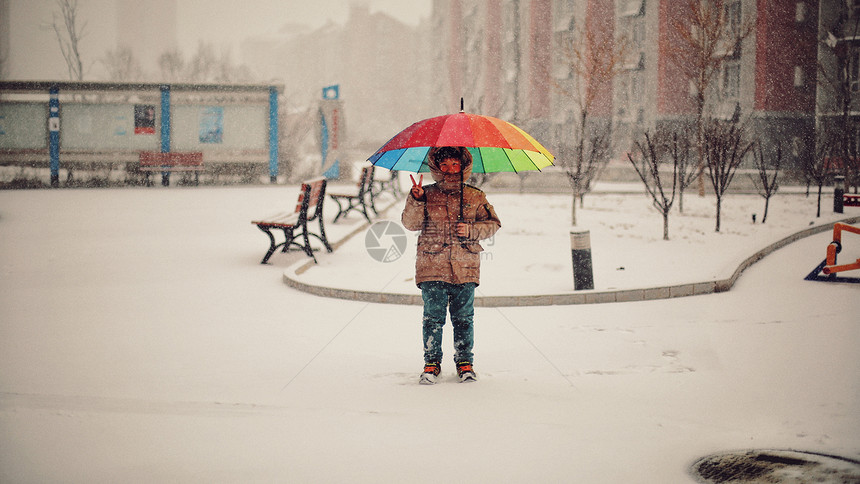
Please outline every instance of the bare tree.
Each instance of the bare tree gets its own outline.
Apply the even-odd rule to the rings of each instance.
[[[570,147],[558,150],[563,157],[561,164],[565,170],[572,190],[573,201],[571,212],[571,224],[576,225],[576,204],[589,190],[594,179],[608,161],[610,137],[610,123],[592,123],[592,112],[599,95],[623,69],[629,43],[624,38],[614,39],[610,36],[599,36],[595,29],[585,28],[562,44],[559,53],[562,58],[562,62],[568,66],[574,78],[574,82],[569,86],[554,82],[554,86],[573,104],[575,118]]]
[[[213,80],[215,76],[217,58],[214,48],[212,44],[201,41],[198,44],[197,50],[192,54],[186,69],[186,77],[189,82],[208,82]]]
[[[647,130],[643,134],[644,142],[638,139],[634,143],[642,159],[638,164],[628,152],[628,159],[635,169],[652,200],[652,204],[663,217],[663,240],[669,240],[669,214],[674,203],[677,191],[679,170],[678,159],[667,155],[669,147],[664,140],[660,140],[659,134],[656,141]],[[668,187],[664,187],[664,182],[660,172],[663,162],[668,158],[672,158],[673,162],[671,189],[671,195],[666,194]]]
[[[158,67],[160,75],[160,80],[164,82],[173,82],[182,81],[186,67],[185,63],[185,59],[181,51],[177,49],[162,52],[158,59]]]
[[[821,213],[821,200],[823,187],[830,179],[832,175],[832,168],[833,154],[838,150],[839,142],[834,135],[829,133],[824,130],[819,130],[816,135],[816,141],[815,156],[811,157],[805,157],[802,165],[802,169],[805,177],[811,185],[813,182],[817,187],[817,208],[816,217],[820,217]]]
[[[857,48],[852,42],[841,42],[829,32],[821,39],[822,53],[818,60],[819,88],[822,94],[819,98],[827,122],[819,124],[819,129],[824,129],[830,132],[828,136],[834,154],[841,157],[841,167],[849,185],[854,186],[856,191],[860,181],[860,155],[856,138],[860,124],[853,112],[856,112],[858,82],[860,82],[860,67],[857,56]],[[857,39],[860,34],[860,15],[851,15],[843,4],[834,29],[847,39]]]
[[[714,90],[714,84],[727,61],[739,55],[742,43],[753,31],[756,24],[749,19],[743,19],[741,15],[741,2],[736,0],[711,1],[695,0],[686,0],[682,8],[684,14],[675,16],[671,23],[668,59],[690,80],[695,96],[695,116],[696,136],[699,158],[697,175],[700,183],[700,195],[704,194],[702,173],[705,165],[704,134],[709,96]]]
[[[78,23],[78,0],[54,0],[61,11],[53,13],[52,25],[63,56],[66,62],[70,79],[79,81],[83,79],[83,65],[79,45],[81,40],[85,35],[86,22]]]
[[[697,162],[693,156],[694,147],[693,138],[688,128],[681,127],[670,131],[664,131],[663,137],[665,140],[667,152],[677,169],[677,184],[678,192],[679,212],[683,214],[684,208],[683,202],[685,190],[698,178],[701,172]]]
[[[190,82],[216,82],[220,83],[245,82],[251,80],[252,76],[247,66],[234,64],[228,51],[217,52],[212,44],[201,41],[185,67],[184,78]],[[183,65],[177,61],[182,57],[169,59],[177,65]]]
[[[745,126],[739,123],[710,120],[703,129],[703,150],[705,157],[707,173],[713,187],[716,198],[716,220],[715,231],[719,233],[721,222],[721,209],[722,199],[729,187],[737,170],[752,147],[752,142],[748,141]]]
[[[752,149],[754,162],[758,176],[749,175],[759,194],[765,199],[765,205],[761,224],[766,223],[768,212],[770,198],[776,193],[779,187],[778,182],[778,178],[783,157],[782,150],[782,144],[777,141],[776,148],[776,153],[772,156],[766,155],[763,150],[761,142],[757,141]]]
[[[115,49],[108,51],[102,61],[108,73],[108,78],[113,81],[121,82],[136,81],[141,81],[143,78],[143,72],[131,48],[127,46],[120,46]]]
[[[313,132],[317,119],[314,106],[302,109],[289,106],[289,99],[299,96],[288,96],[283,98],[282,108],[279,115],[279,151],[279,172],[284,174],[289,180],[298,180],[319,175],[319,163],[310,163],[302,158],[301,153],[302,144]]]
[[[224,83],[249,82],[252,76],[248,67],[244,65],[233,63],[232,56],[230,50],[221,50],[216,59],[214,81]]]

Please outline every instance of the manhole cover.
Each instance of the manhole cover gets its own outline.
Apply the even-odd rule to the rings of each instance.
[[[763,484],[799,484],[810,483],[843,484],[860,484],[860,461],[834,456],[807,452],[780,450],[761,450],[757,451],[744,451],[716,454],[702,458],[693,465],[692,472],[702,483]]]

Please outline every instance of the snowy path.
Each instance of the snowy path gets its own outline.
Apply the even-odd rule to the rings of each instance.
[[[858,356],[860,287],[801,281],[820,260],[830,234],[811,237],[785,247],[747,270],[729,293],[652,302],[533,308],[477,308],[476,325],[478,384],[454,384],[452,364],[444,368],[448,380],[431,388],[415,384],[420,365],[419,308],[323,299],[294,291],[281,284],[282,267],[258,266],[263,237],[249,226],[247,210],[272,202],[274,191],[216,190],[208,208],[188,203],[200,195],[176,190],[166,197],[140,190],[131,201],[92,190],[0,195],[0,482],[581,482],[670,483],[693,482],[687,470],[695,459],[717,451],[750,448],[791,448],[860,458],[860,360]],[[57,222],[53,228],[28,224],[33,220]]]

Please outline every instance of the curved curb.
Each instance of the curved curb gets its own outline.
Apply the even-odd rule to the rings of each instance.
[[[730,290],[743,271],[769,254],[793,242],[832,229],[834,223],[839,222],[853,224],[860,222],[860,216],[835,221],[805,229],[782,239],[769,245],[742,261],[729,278],[711,281],[649,288],[608,291],[590,291],[579,293],[515,296],[484,296],[476,295],[474,304],[478,307],[502,307],[568,305],[642,301],[675,298],[724,292]],[[312,261],[299,263],[287,269],[283,275],[283,280],[286,285],[298,290],[317,296],[375,303],[409,305],[423,305],[421,294],[414,295],[376,292],[335,288],[313,285],[302,282],[293,276],[301,274],[314,265]],[[350,238],[370,225],[364,224],[336,244],[340,246]]]

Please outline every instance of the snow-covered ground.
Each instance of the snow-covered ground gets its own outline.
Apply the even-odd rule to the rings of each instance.
[[[270,266],[259,265],[267,241],[249,220],[294,203],[297,187],[265,187],[6,191],[0,197],[0,482],[521,482],[670,483],[693,482],[688,467],[701,456],[734,449],[795,449],[860,459],[860,325],[860,285],[802,281],[823,258],[831,233],[809,237],[779,250],[747,269],[728,293],[632,303],[476,309],[476,364],[481,379],[476,384],[458,385],[448,364],[441,385],[417,386],[421,363],[420,308],[320,298],[284,286],[281,275],[304,255],[276,253]],[[834,218],[825,200],[823,217],[816,220],[814,198],[785,194],[772,201],[767,225],[751,224],[751,212],[761,217],[762,198],[732,194],[725,202],[722,234],[713,234],[713,199],[687,196],[687,215],[672,214],[669,243],[662,241],[662,222],[643,195],[597,194],[587,197],[579,225],[591,230],[596,286],[606,289],[704,279],[787,234]],[[489,194],[504,224],[489,250],[480,290],[493,295],[514,291],[570,291],[569,196]],[[333,254],[319,254],[320,264],[305,273],[323,283],[346,285],[394,270],[362,253],[362,233]],[[326,227],[334,240],[362,227],[355,213],[345,223]],[[840,262],[860,257],[860,236],[847,234]],[[412,274],[396,269],[394,284],[408,291]],[[384,215],[397,221],[399,206]],[[860,215],[857,208],[846,208],[845,216]]]

